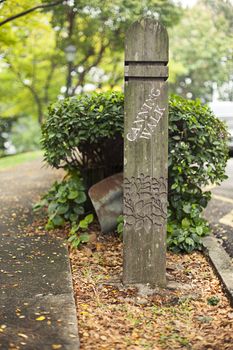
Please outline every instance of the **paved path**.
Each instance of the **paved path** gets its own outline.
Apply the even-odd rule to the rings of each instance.
[[[218,239],[233,260],[233,157],[228,162],[226,172],[229,178],[223,182],[220,186],[211,188],[212,194],[212,198],[205,211],[205,215],[210,223],[214,234]]]
[[[79,347],[77,329],[76,312],[73,295],[69,261],[65,244],[62,240],[44,236],[38,236],[26,237],[23,230],[32,219],[32,206],[39,197],[50,185],[56,177],[60,178],[60,174],[42,166],[41,160],[37,160],[5,171],[0,171],[0,247],[1,251],[0,262],[0,350],[6,350],[10,349],[41,350],[58,349],[77,350]]]

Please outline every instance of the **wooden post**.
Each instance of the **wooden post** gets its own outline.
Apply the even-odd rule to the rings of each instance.
[[[129,29],[126,36],[125,55],[125,109],[124,162],[124,232],[123,236],[124,248],[124,259],[123,280],[125,284],[137,283],[148,284],[152,286],[166,286],[165,274],[166,266],[166,244],[167,186],[168,150],[168,98],[167,94],[168,62],[168,37],[166,29],[156,20],[149,18],[145,18],[134,23]]]

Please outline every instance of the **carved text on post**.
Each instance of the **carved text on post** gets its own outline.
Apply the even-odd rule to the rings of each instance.
[[[157,126],[164,113],[165,108],[160,108],[157,100],[161,93],[159,89],[155,90],[153,87],[148,97],[145,101],[137,115],[132,127],[130,131],[126,136],[129,141],[135,141],[138,139],[150,139],[152,134]]]

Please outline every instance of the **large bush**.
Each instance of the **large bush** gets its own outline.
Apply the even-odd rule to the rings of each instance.
[[[168,198],[169,202],[168,219],[168,246],[173,250],[177,251],[182,250],[189,251],[200,247],[200,237],[208,232],[208,225],[200,214],[210,198],[210,192],[204,192],[202,187],[210,183],[218,183],[225,178],[224,172],[227,159],[227,132],[224,124],[215,117],[207,106],[203,106],[199,101],[190,101],[177,97],[172,97],[169,102],[169,193]],[[56,168],[63,167],[69,171],[78,170],[82,171],[90,169],[103,169],[102,178],[122,169],[123,151],[123,95],[119,93],[102,93],[63,100],[50,106],[48,118],[42,129],[43,138],[42,143],[45,153],[45,158],[48,163]]]
[[[209,232],[208,224],[200,215],[202,211],[206,206],[212,194],[208,191],[204,191],[203,187],[211,183],[219,183],[226,178],[225,169],[228,156],[227,139],[228,134],[226,130],[225,124],[215,117],[208,107],[202,104],[198,101],[186,100],[177,96],[170,98],[169,107],[169,191],[168,197],[169,201],[168,236],[168,246],[173,250],[177,251],[181,250],[190,251],[196,248],[200,247],[200,237]]]
[[[111,93],[93,94],[90,96],[80,96],[64,100],[56,103],[50,106],[47,120],[42,129],[42,146],[45,151],[45,160],[54,167],[59,168],[64,168],[70,172],[78,168],[85,179],[87,170],[94,169],[102,178],[112,174],[122,169],[123,153],[123,141],[122,137],[123,127],[123,104],[124,98],[122,93],[116,93]],[[94,179],[89,181],[89,186],[99,178]]]

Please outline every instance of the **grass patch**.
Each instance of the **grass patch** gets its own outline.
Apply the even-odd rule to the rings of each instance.
[[[0,171],[3,170],[7,169],[26,162],[39,158],[43,154],[42,151],[38,150],[40,151],[27,152],[15,155],[4,157],[0,159]]]

